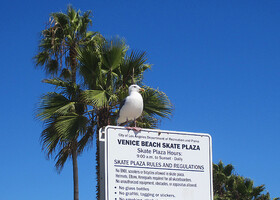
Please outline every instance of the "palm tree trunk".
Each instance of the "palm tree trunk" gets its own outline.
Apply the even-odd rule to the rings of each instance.
[[[69,54],[70,58],[70,62],[71,72],[72,76],[71,74],[71,81],[74,83],[76,83],[76,78],[77,62],[77,56],[76,45],[74,44],[70,46]]]
[[[110,116],[109,108],[105,107],[101,109],[100,109],[97,114],[98,116],[98,120],[96,136],[96,172],[97,178],[96,195],[96,199],[99,200],[100,200],[100,156],[99,135],[99,129],[110,124],[110,120],[109,116]]]
[[[100,162],[99,158],[100,160],[100,154],[99,156],[100,151],[99,142],[99,132],[100,126],[97,127],[96,138],[96,177],[97,181],[96,190],[96,199],[99,200],[100,200]]]
[[[73,148],[72,153],[73,169],[73,173],[74,189],[74,200],[79,200],[79,191],[78,176],[78,171],[77,156],[77,151],[76,144],[75,146],[74,144],[75,148]]]

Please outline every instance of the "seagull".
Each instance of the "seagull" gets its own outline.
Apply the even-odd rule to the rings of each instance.
[[[135,127],[127,127],[127,129],[132,129],[136,131],[140,131],[142,129],[136,127],[136,119],[141,116],[143,109],[143,99],[139,91],[144,91],[144,89],[139,87],[140,86],[134,84],[129,87],[129,96],[128,96],[124,99],[120,105],[119,114],[117,121],[118,125],[119,124],[133,120],[134,122]]]

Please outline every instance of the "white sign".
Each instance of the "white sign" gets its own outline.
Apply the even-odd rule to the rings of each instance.
[[[128,130],[123,127],[109,126],[105,128],[105,200],[206,200],[213,200],[212,177],[212,145],[211,136],[207,134],[183,132],[166,131],[151,129],[143,129],[139,132]]]

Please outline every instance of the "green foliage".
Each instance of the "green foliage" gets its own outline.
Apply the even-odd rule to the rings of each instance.
[[[76,11],[72,6],[68,6],[66,13],[59,12],[50,14],[49,22],[46,29],[41,32],[41,37],[39,45],[38,54],[34,56],[34,59],[36,66],[41,66],[45,71],[47,75],[51,75],[51,77],[59,76],[65,80],[69,80],[76,81],[76,69],[78,65],[76,48],[84,46],[90,43],[94,44],[98,43],[103,40],[101,35],[95,32],[87,31],[88,27],[92,24],[91,17],[91,11],[87,11],[83,13],[80,10]]]
[[[51,92],[46,94],[42,96],[41,101],[37,109],[37,117],[44,121],[44,129],[41,135],[42,148],[47,152],[48,157],[54,154],[57,154],[55,158],[56,160],[56,166],[59,172],[63,167],[63,166],[67,159],[71,157],[74,146],[79,145],[80,152],[85,146],[81,146],[79,141],[87,132],[87,127],[89,120],[84,114],[86,110],[86,105],[81,100],[81,94],[82,90],[74,83],[70,82],[66,82],[62,80],[58,79],[47,79],[43,82],[56,86],[58,92]]]
[[[145,92],[143,93],[144,105],[144,110],[142,118],[138,120],[139,126],[149,128],[156,127],[159,123],[161,118],[168,118],[171,114],[173,108],[167,96],[163,92],[144,85],[142,81],[144,72],[148,69],[150,69],[150,65],[146,64],[146,52],[129,51],[123,40],[119,38],[114,38],[113,40],[105,41],[95,49],[95,47],[89,45],[85,48],[78,50],[78,58],[80,61],[80,73],[84,80],[85,87],[90,89],[83,92],[83,100],[95,110],[93,114],[98,119],[104,119],[103,121],[99,120],[100,127],[110,124],[116,124],[117,110],[120,103],[128,94],[128,88],[132,83],[136,83],[145,88]]]
[[[83,92],[82,97],[83,99],[87,104],[97,108],[97,109],[106,106],[106,105],[108,101],[107,97],[106,92],[105,90],[87,90]]]
[[[71,157],[71,148],[75,148],[80,154],[93,138],[93,134],[101,127],[110,124],[116,124],[117,112],[120,102],[128,95],[128,87],[135,82],[145,88],[145,92],[143,92],[144,106],[143,116],[138,121],[138,126],[145,128],[154,128],[158,126],[162,118],[169,118],[172,112],[173,107],[168,98],[163,92],[144,85],[142,81],[144,72],[150,68],[150,65],[146,64],[146,52],[129,51],[123,40],[116,38],[109,41],[104,41],[97,46],[90,44],[84,47],[79,47],[77,50],[79,62],[79,74],[81,78],[82,84],[80,85],[68,80],[58,78],[44,79],[43,82],[54,86],[56,91],[47,93],[42,96],[37,112],[37,117],[44,122],[45,128],[41,135],[43,150],[44,148],[49,156],[57,152],[56,161],[56,165],[59,171],[62,168],[67,159]],[[62,15],[57,15],[57,17],[64,19]]]
[[[254,184],[252,180],[233,173],[234,167],[230,164],[229,164],[225,166],[221,160],[218,164],[213,164],[213,179],[214,199],[217,200],[271,200],[269,192],[265,193],[264,194],[265,187],[264,185],[258,186],[254,186]],[[279,198],[275,198],[272,200],[279,200]]]
[[[142,117],[138,121],[138,126],[145,128],[156,128],[159,124],[162,118],[169,118],[172,112],[173,107],[167,96],[162,92],[143,84],[143,75],[146,70],[150,69],[151,65],[146,63],[147,59],[146,52],[136,51],[130,50],[123,39],[117,38],[110,40],[106,40],[99,34],[95,32],[91,32],[86,29],[92,24],[90,11],[84,12],[76,11],[73,7],[68,6],[66,13],[52,13],[47,28],[42,31],[38,53],[34,58],[36,66],[41,66],[50,78],[42,81],[55,87],[55,91],[44,94],[37,109],[37,118],[44,122],[44,129],[41,134],[42,147],[45,151],[48,157],[55,155],[56,167],[60,173],[66,161],[71,157],[73,162],[74,184],[74,199],[78,200],[77,173],[77,155],[83,152],[84,148],[92,144],[93,136],[101,127],[111,124],[116,124],[117,112],[120,103],[127,95],[129,86],[135,83],[146,89],[143,94],[144,104],[144,109]],[[97,138],[97,164],[98,165],[99,148],[98,137]],[[99,176],[99,167],[97,166],[97,175]]]

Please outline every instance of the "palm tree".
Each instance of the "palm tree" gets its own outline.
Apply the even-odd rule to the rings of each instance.
[[[217,200],[233,200],[231,199],[240,200],[271,200],[270,195],[269,193],[263,194],[265,187],[264,185],[256,186],[254,186],[254,184],[252,180],[248,178],[245,178],[239,175],[233,174],[234,167],[231,164],[225,165],[220,160],[218,164],[213,164],[213,177],[214,199]],[[272,200],[277,200],[280,198],[275,198]]]
[[[264,190],[265,190],[265,186],[263,185],[258,186],[254,186],[254,181],[248,178],[243,178],[245,177],[235,175],[234,180],[234,184],[230,187],[228,189],[230,192],[230,197],[231,199],[250,200],[271,200],[270,195],[269,193],[263,194]],[[280,199],[278,198],[274,198],[274,200]]]
[[[38,54],[34,58],[36,66],[42,66],[48,75],[58,75],[66,80],[70,80],[75,83],[76,83],[77,68],[78,64],[77,57],[77,52],[76,50],[78,47],[85,46],[90,43],[95,44],[102,40],[102,36],[95,32],[88,31],[88,27],[92,24],[91,15],[91,11],[87,11],[83,13],[80,10],[76,11],[70,4],[67,9],[66,13],[59,12],[53,13],[50,16],[49,23],[46,29],[42,31]]]
[[[91,131],[85,128],[94,122],[88,120],[84,113],[86,110],[86,105],[80,101],[81,87],[76,85],[76,81],[78,62],[76,49],[83,47],[89,44],[92,46],[102,41],[102,36],[95,32],[91,32],[87,30],[92,23],[91,18],[91,11],[87,11],[83,13],[75,10],[72,6],[68,6],[66,13],[59,12],[50,14],[49,25],[42,31],[39,46],[39,52],[34,58],[36,66],[42,66],[46,73],[55,79],[44,80],[44,82],[55,85],[60,89],[60,93],[49,93],[44,95],[38,109],[37,117],[44,121],[45,128],[41,135],[42,145],[48,156],[56,154],[56,169],[60,172],[67,159],[71,157],[73,162],[74,194],[74,199],[78,200],[78,178],[77,155],[81,153],[85,145],[88,138],[80,136]],[[58,75],[62,80],[57,78]]]
[[[233,181],[233,172],[234,168],[233,165],[229,164],[225,166],[223,162],[221,161],[220,160],[218,164],[213,164],[213,188],[215,196],[215,199],[219,200],[220,199],[224,197],[226,200],[227,198],[228,193],[227,189],[228,185],[232,185]]]
[[[91,117],[97,122],[96,126],[92,127],[95,131],[90,134],[96,133],[96,145],[97,149],[96,154],[97,165],[96,169],[97,177],[97,199],[99,199],[99,180],[100,176],[99,171],[99,138],[97,133],[100,128],[110,124],[116,124],[117,111],[120,103],[127,96],[128,88],[131,84],[136,83],[146,89],[143,95],[144,105],[144,109],[142,118],[138,120],[138,125],[144,128],[153,128],[158,126],[161,118],[168,118],[171,114],[173,108],[167,96],[162,92],[147,86],[143,85],[143,75],[146,70],[150,69],[150,65],[145,63],[147,62],[146,52],[134,51],[129,51],[124,41],[118,38],[116,38],[110,41],[104,41],[104,43],[97,48],[89,46],[78,51],[80,64],[80,73],[83,77],[85,86],[90,89],[84,91],[82,97],[85,102],[92,107]]]
[[[42,149],[45,150],[48,157],[55,155],[56,164],[55,165],[59,173],[61,171],[67,159],[72,158],[73,168],[74,192],[74,200],[79,200],[78,173],[77,157],[84,149],[87,144],[88,136],[92,135],[88,127],[92,126],[93,121],[90,121],[86,115],[87,113],[87,106],[81,100],[82,89],[79,86],[72,82],[66,82],[60,79],[54,78],[56,79],[47,79],[43,81],[58,87],[58,92],[50,92],[42,96],[40,104],[37,111],[37,117],[43,121],[44,121],[44,129],[41,134]]]

